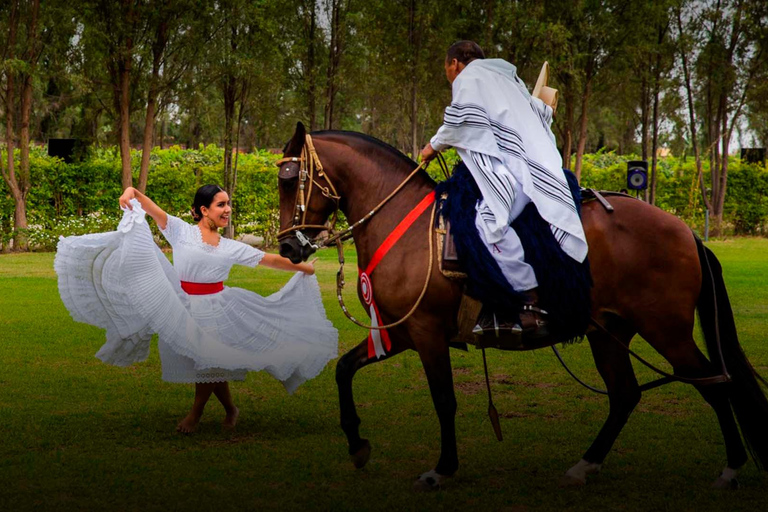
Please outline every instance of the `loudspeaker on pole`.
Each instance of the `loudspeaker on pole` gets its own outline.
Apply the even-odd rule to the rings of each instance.
[[[627,188],[629,189],[638,191],[647,189],[648,183],[648,162],[643,160],[638,161],[627,161]]]

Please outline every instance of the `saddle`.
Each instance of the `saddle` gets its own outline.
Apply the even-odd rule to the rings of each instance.
[[[467,283],[468,275],[464,270],[457,249],[457,245],[452,233],[450,221],[446,219],[444,215],[438,215],[436,228],[439,269],[444,276],[462,284],[463,292],[457,318],[457,334],[451,339],[452,343],[475,345],[478,348],[496,348],[504,350],[528,350],[550,345],[562,340],[549,337],[531,340],[523,338],[519,333],[512,332],[508,329],[484,330],[478,329],[478,321],[482,314],[484,306],[481,301],[467,293]],[[633,197],[626,194],[617,192],[599,191],[592,189],[581,189],[580,200],[581,204],[592,201],[598,201],[610,214],[614,209],[605,196]],[[448,199],[448,194],[444,191],[440,197],[442,203]]]

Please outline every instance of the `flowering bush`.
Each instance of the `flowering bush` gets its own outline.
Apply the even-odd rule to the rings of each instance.
[[[95,212],[86,216],[72,216],[59,218],[54,224],[47,226],[43,223],[31,222],[27,233],[30,246],[35,250],[55,250],[60,236],[81,235],[115,230],[122,215],[112,215]]]
[[[121,193],[121,170],[119,153],[116,148],[92,148],[81,163],[69,164],[48,156],[44,148],[33,146],[30,152],[30,174],[32,185],[28,198],[29,240],[33,249],[54,250],[58,237],[113,230],[121,216],[117,201]],[[147,193],[159,206],[170,213],[190,220],[189,210],[196,188],[207,183],[222,183],[223,149],[211,145],[187,150],[176,146],[165,149],[154,148],[151,154]],[[267,245],[275,245],[279,224],[276,160],[281,156],[262,150],[238,155],[237,186],[233,199],[233,219],[237,233],[251,233],[262,237]],[[768,221],[768,168],[744,164],[736,157],[729,161],[729,177],[725,208],[725,223],[736,234],[765,234]],[[692,158],[684,159],[670,157],[659,160],[656,204],[681,218],[693,228],[701,230],[704,220],[704,211],[696,180],[695,164]],[[626,187],[626,161],[638,159],[637,155],[621,155],[601,151],[584,156],[581,185],[585,187],[615,191]],[[5,247],[13,235],[14,203],[5,182],[0,179],[0,245]],[[138,181],[141,152],[133,151],[134,184]],[[436,161],[432,161],[427,172],[438,181],[444,179]],[[456,152],[452,150],[444,153],[450,170],[458,160]],[[704,176],[709,177],[708,162],[704,162]],[[5,162],[6,154],[0,150],[0,156]],[[342,217],[339,227],[346,225]],[[18,166],[18,149],[15,153]]]

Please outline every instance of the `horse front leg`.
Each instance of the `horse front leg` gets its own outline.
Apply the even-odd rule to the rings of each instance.
[[[444,480],[454,474],[458,468],[458,460],[455,427],[455,416],[457,408],[452,375],[449,347],[447,343],[442,343],[437,346],[430,344],[423,346],[417,346],[426,375],[434,405],[438,416],[441,432],[441,451],[437,466],[433,469],[419,476],[414,484],[414,491],[429,491],[439,489]],[[431,337],[427,339],[437,340]]]
[[[384,360],[404,350],[397,344],[393,344],[392,350],[384,357],[377,359],[368,359],[368,343],[366,338],[354,348],[349,351],[338,360],[336,368],[336,379],[339,395],[340,417],[341,427],[347,437],[349,448],[349,455],[354,466],[359,469],[365,466],[370,457],[371,447],[368,440],[360,437],[359,432],[360,419],[357,414],[353,396],[352,383],[355,374],[360,368],[376,362]]]

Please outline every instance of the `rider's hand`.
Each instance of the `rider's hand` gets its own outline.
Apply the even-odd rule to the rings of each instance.
[[[126,209],[126,208],[132,210],[132,205],[130,204],[130,200],[135,199],[135,189],[132,187],[128,187],[119,198],[119,204],[121,208]]]
[[[427,143],[425,147],[422,150],[420,154],[422,162],[429,162],[437,156],[438,152],[432,147],[430,143]]]

